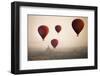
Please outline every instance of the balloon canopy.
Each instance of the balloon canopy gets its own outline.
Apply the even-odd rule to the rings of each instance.
[[[38,27],[38,32],[39,34],[42,38],[44,40],[49,31],[48,27],[46,25],[42,25]]]
[[[51,44],[55,49],[58,44],[58,40],[56,39],[52,39],[51,42]]]
[[[55,29],[57,32],[58,34],[61,30],[61,26],[60,25],[56,25],[55,28]]]
[[[82,30],[84,26],[84,24],[83,20],[79,19],[76,19],[72,21],[72,27],[76,33],[78,37],[79,34]]]

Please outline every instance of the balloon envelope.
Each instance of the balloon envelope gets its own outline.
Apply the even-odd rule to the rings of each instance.
[[[77,34],[78,37],[79,34],[82,30],[84,26],[84,24],[83,20],[79,19],[75,19],[74,21],[73,19],[72,26],[74,30]]]
[[[55,30],[59,33],[61,30],[61,26],[60,25],[56,25],[55,28]]]
[[[49,31],[48,27],[44,25],[41,25],[38,29],[39,34],[42,38],[44,40]]]
[[[51,43],[54,48],[56,48],[56,47],[58,44],[58,40],[57,39],[53,39],[52,38]]]

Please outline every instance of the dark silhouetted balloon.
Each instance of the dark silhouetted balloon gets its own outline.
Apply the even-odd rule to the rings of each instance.
[[[43,40],[44,40],[49,31],[48,27],[44,25],[40,25],[42,26],[38,27],[38,31]]]
[[[55,30],[59,33],[61,30],[61,26],[60,25],[56,25],[55,28]]]
[[[58,40],[57,39],[53,39],[52,38],[51,43],[54,48],[56,48],[56,47],[58,44]]]
[[[77,34],[78,37],[79,34],[82,30],[84,26],[84,24],[83,20],[79,19],[76,19],[72,21],[72,26],[74,30]]]

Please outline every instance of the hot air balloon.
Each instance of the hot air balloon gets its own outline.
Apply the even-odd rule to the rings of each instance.
[[[38,30],[39,34],[42,38],[44,40],[49,31],[48,27],[44,25],[42,25],[38,27]]]
[[[60,25],[56,25],[55,28],[55,29],[57,32],[58,34],[61,30],[61,26]]]
[[[77,34],[78,37],[79,34],[82,30],[84,26],[84,24],[83,20],[79,19],[76,19],[72,21],[72,27]]]
[[[58,44],[58,40],[57,39],[53,39],[52,38],[51,43],[54,48],[56,48],[56,47]]]

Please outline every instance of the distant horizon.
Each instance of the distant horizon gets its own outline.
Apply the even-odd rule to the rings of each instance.
[[[87,50],[88,50],[87,47],[86,48],[80,48],[80,49],[79,48],[73,50],[73,49],[67,49],[65,51],[60,50],[60,51],[55,51],[56,50],[50,49],[48,50],[47,48],[46,50],[42,51],[41,50],[34,50],[33,52],[32,50],[29,50],[29,53],[28,54],[29,57],[28,58],[29,61],[32,61],[32,60],[55,60],[55,59],[80,59],[80,58],[88,58],[88,53],[87,53]],[[41,57],[46,57],[41,59],[41,58],[38,58],[40,55]],[[67,50],[69,50],[67,51]],[[52,54],[52,55],[51,54]],[[46,58],[47,57],[47,58]]]

